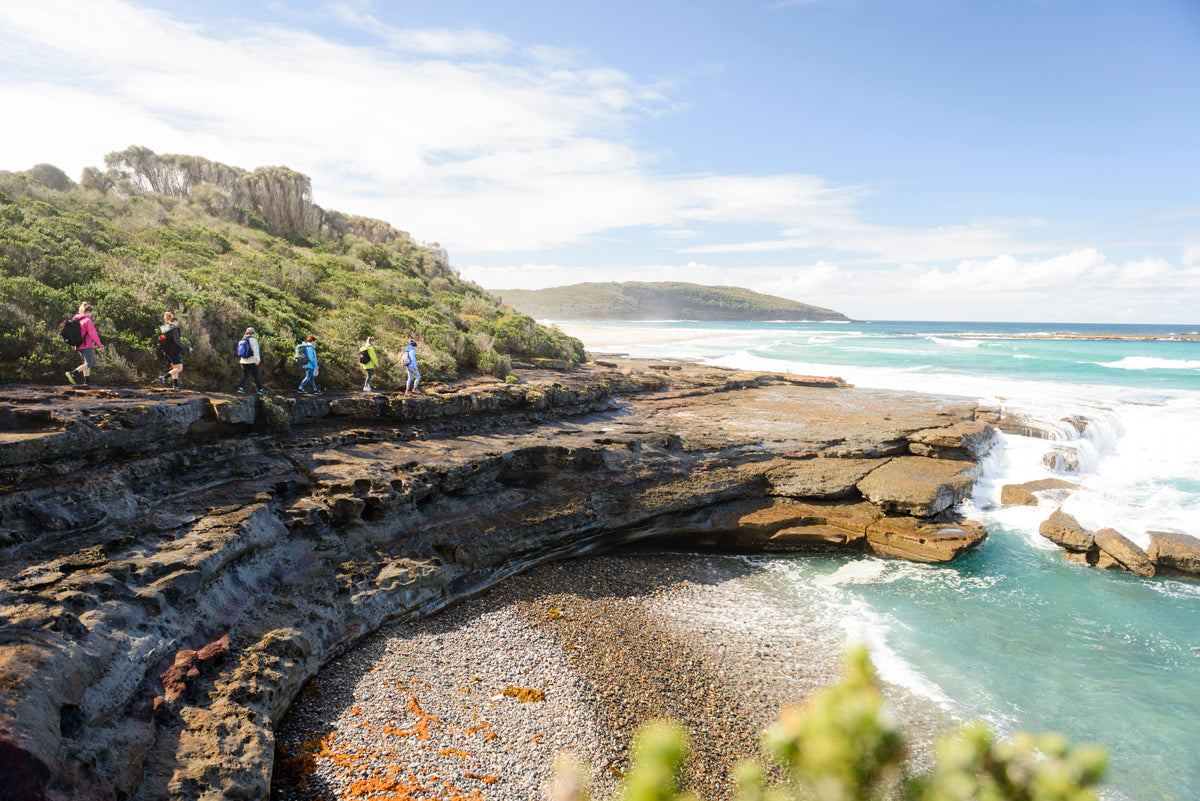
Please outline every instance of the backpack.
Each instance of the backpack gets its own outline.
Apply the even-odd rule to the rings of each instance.
[[[371,357],[368,350],[364,349],[360,351],[359,362],[364,365],[371,363]]]
[[[294,357],[297,364],[302,366],[308,363],[308,356],[306,350],[305,343],[301,343],[296,346],[294,353]]]
[[[253,348],[248,338],[244,337],[239,342],[237,346],[237,356],[240,358],[251,358],[253,355]]]
[[[409,366],[411,363],[411,358],[408,352],[406,350],[401,357],[400,362],[402,366]]]
[[[81,345],[83,341],[83,336],[80,319],[70,319],[63,322],[60,327],[60,334],[65,342],[72,347],[77,347]]]

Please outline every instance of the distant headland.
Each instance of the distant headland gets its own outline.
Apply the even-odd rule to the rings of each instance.
[[[492,290],[505,303],[537,319],[590,321],[603,320],[641,321],[675,319],[710,321],[849,321],[843,314],[832,310],[736,287],[708,286],[682,282],[590,282],[538,290]]]

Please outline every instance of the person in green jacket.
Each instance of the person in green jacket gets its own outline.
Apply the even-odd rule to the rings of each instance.
[[[372,392],[371,381],[375,370],[379,365],[377,354],[374,345],[374,337],[368,337],[365,343],[360,349],[360,362],[365,372],[366,377],[362,391],[367,392]]]

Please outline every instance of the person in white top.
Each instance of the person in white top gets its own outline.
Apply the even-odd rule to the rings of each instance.
[[[237,389],[237,394],[245,394],[245,386],[248,379],[252,376],[260,395],[268,394],[263,386],[260,374],[259,367],[261,360],[260,348],[256,337],[255,328],[247,328],[243,337],[238,344],[237,353],[242,369],[242,378]]]

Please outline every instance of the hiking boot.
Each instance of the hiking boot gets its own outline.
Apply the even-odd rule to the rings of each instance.
[[[239,387],[236,391],[236,394],[242,395],[246,394],[244,388]]]
[[[172,388],[176,389],[180,389],[182,388],[178,380],[172,380],[171,385]]]
[[[165,387],[169,387],[168,379],[166,375],[160,375],[157,380]]]
[[[65,376],[71,385],[76,385],[77,382],[74,376],[74,371],[65,372]]]
[[[268,393],[266,389],[260,388],[257,394],[260,395],[267,395]]]

